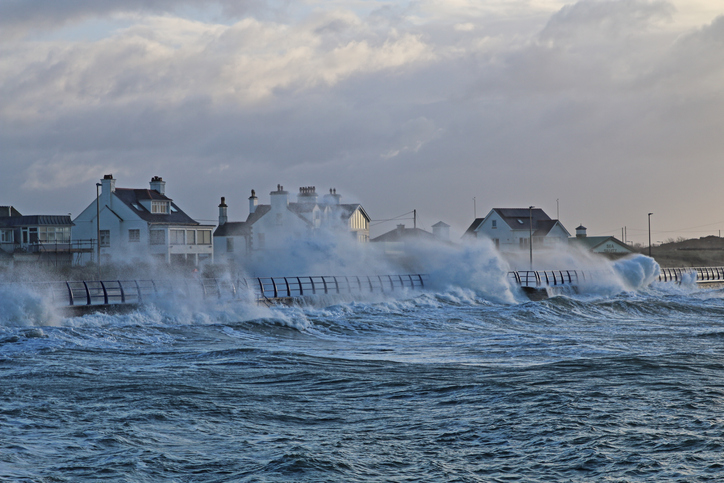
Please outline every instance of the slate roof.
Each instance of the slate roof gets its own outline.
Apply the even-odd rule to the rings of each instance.
[[[115,196],[130,208],[136,214],[146,222],[156,224],[174,224],[199,225],[199,223],[193,219],[184,212],[169,198],[159,193],[155,190],[143,189],[116,188],[114,192]],[[168,201],[173,209],[167,214],[159,214],[151,213],[140,204],[141,200],[145,200]]]
[[[462,237],[471,236],[476,237],[476,231],[481,224],[482,224],[485,219],[486,218],[476,218],[472,224],[470,226],[465,232]]]
[[[0,226],[9,227],[38,226],[73,226],[70,215],[20,215],[22,216],[0,217]]]
[[[537,230],[539,226],[543,227],[548,226],[540,223],[546,221],[552,221],[550,217],[540,208],[534,208],[530,210],[527,208],[494,208],[493,210],[507,223],[510,228],[514,230],[529,229],[531,217],[534,230]],[[552,227],[552,224],[544,233],[548,233]]]
[[[0,206],[0,217],[9,217],[22,216],[21,213],[12,206]]]
[[[228,222],[224,224],[217,227],[212,236],[248,236],[252,234],[251,226],[246,222]]]
[[[424,230],[417,228],[404,228],[397,227],[395,229],[370,240],[370,242],[401,242],[410,239],[425,239],[438,240],[434,235]]]
[[[609,242],[613,242],[623,248],[631,252],[634,252],[630,247],[612,236],[600,236],[582,237],[571,237],[568,242],[576,243],[580,244],[591,250],[593,250],[602,245]]]

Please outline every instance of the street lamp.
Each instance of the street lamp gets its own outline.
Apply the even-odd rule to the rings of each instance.
[[[530,205],[529,210],[529,242],[530,264],[530,269],[532,272],[533,266],[533,256],[532,235],[532,209],[535,207]]]
[[[100,212],[99,205],[99,188],[102,186],[101,183],[96,183],[96,190],[97,194],[96,199],[97,215],[96,219],[97,231],[97,262],[98,280],[101,280],[101,261],[100,238],[100,220],[99,216]]]
[[[649,247],[648,251],[649,253],[649,257],[653,256],[652,255],[651,248],[651,225],[650,218],[653,213],[648,213],[648,229]]]

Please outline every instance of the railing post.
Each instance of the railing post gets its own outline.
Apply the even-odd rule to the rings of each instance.
[[[84,286],[86,293],[87,305],[91,305],[91,298],[87,283],[86,281],[83,281]]]
[[[107,290],[103,281],[99,281],[101,285],[103,291],[104,299],[104,305],[108,305],[108,295]]]
[[[300,296],[302,296],[304,295],[303,288],[300,278],[301,277],[296,277],[299,287],[300,292]]]
[[[126,302],[125,297],[125,293],[122,285],[120,280],[117,280],[117,284],[118,283],[121,295],[121,303],[125,304]]]
[[[137,292],[137,296],[139,304],[142,303],[142,294],[138,280],[134,280]]]
[[[73,306],[74,304],[74,299],[73,294],[69,281],[66,281],[66,285],[68,290],[69,300],[70,306]]]
[[[289,284],[287,277],[284,277],[284,279],[286,287],[287,293],[287,297],[291,297],[291,292]]]

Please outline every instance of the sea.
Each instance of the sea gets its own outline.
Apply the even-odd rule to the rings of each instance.
[[[171,294],[122,314],[62,315],[42,296],[20,288],[4,288],[0,296],[0,481],[17,482],[545,482],[724,481],[724,289],[656,282],[645,276],[632,283],[619,266],[620,283],[594,285],[539,301],[530,301],[503,276],[496,287],[452,284],[392,294],[342,299],[326,298],[290,306],[267,307],[242,299],[203,299]],[[628,272],[656,273],[650,262],[630,262]]]

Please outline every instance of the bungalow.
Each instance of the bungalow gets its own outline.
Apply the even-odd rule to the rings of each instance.
[[[579,247],[591,252],[604,255],[610,258],[618,258],[635,253],[632,248],[612,236],[597,236],[591,237],[587,236],[587,229],[582,224],[576,228],[576,236],[569,239],[569,247]]]
[[[196,265],[213,261],[212,226],[198,223],[181,210],[165,193],[165,183],[161,177],[156,176],[151,179],[150,189],[115,188],[116,181],[112,175],[106,175],[97,186],[101,187],[100,195],[75,219],[72,234],[73,238],[100,240],[100,252],[103,262],[136,261],[152,259],[175,265]],[[92,254],[83,259],[83,263],[94,260]]]
[[[13,265],[18,262],[41,263],[53,265],[71,265],[73,253],[77,253],[82,250],[78,245],[71,242],[71,231],[72,223],[69,215],[23,215],[12,206],[0,206],[0,256],[6,264]],[[91,249],[90,245],[85,248],[88,253]]]
[[[462,236],[466,238],[477,238],[486,237],[492,240],[496,247],[502,251],[528,250],[531,236],[534,248],[551,248],[567,245],[570,234],[558,220],[552,220],[541,208],[494,208],[483,218],[477,218]]]

